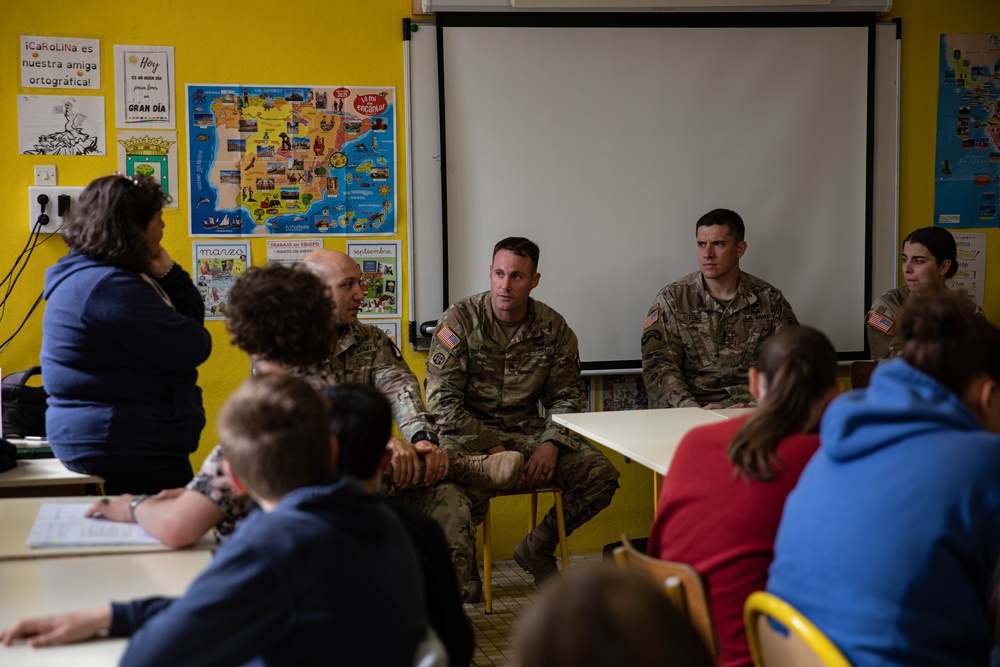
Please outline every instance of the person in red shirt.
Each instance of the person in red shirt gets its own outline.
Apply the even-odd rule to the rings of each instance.
[[[749,370],[750,391],[760,407],[748,416],[699,427],[687,433],[680,444],[665,479],[657,513],[649,539],[649,554],[660,559],[690,563],[704,578],[720,648],[717,664],[721,667],[742,667],[752,665],[743,622],[743,605],[750,593],[765,588],[768,568],[773,558],[773,545],[786,497],[796,484],[800,474],[819,445],[818,426],[826,406],[839,392],[836,377],[837,354],[827,337],[815,329],[805,326],[784,328],[765,343],[757,367]]]

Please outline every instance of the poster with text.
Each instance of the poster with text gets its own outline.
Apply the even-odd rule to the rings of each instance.
[[[388,236],[397,233],[395,88],[277,86],[189,84],[186,88],[189,168],[190,230],[191,236],[288,235]]]
[[[641,374],[623,374],[621,375],[605,375],[600,377],[601,411],[614,411],[647,409],[649,405],[648,395]]]
[[[62,95],[18,95],[18,139],[19,153],[25,155],[102,156],[106,154],[106,133],[104,121],[104,98],[100,96]]]
[[[314,250],[323,248],[323,239],[269,239],[266,244],[267,248],[267,262],[288,265],[302,262],[307,255]]]
[[[22,36],[20,41],[21,86],[25,88],[41,88],[100,89],[100,39],[91,39],[49,36]]]
[[[935,225],[956,228],[997,227],[1000,223],[997,213],[997,205],[1000,194],[1000,104],[997,99],[1000,88],[1000,34],[958,34],[940,36],[940,82],[939,86],[935,185]]]
[[[174,72],[174,49],[169,46],[142,46],[114,45],[116,93],[116,124],[118,128],[175,129],[176,118]]]
[[[118,171],[125,175],[151,177],[157,180],[163,192],[169,195],[169,199],[164,203],[164,208],[177,208],[179,195],[178,188],[177,137],[176,132],[154,132],[126,130],[118,130]]]
[[[984,292],[986,257],[986,234],[982,232],[954,233],[957,249],[958,271],[948,282],[950,288],[964,292],[971,300],[981,307],[984,302]]]
[[[361,286],[364,295],[359,316],[363,318],[373,318],[399,314],[399,300],[403,291],[399,267],[400,241],[387,241],[385,242],[347,242],[347,254],[356,261],[361,269]]]
[[[225,319],[229,301],[229,291],[237,278],[246,271],[250,265],[250,241],[223,243],[195,243],[193,249],[195,282],[205,305],[205,320],[218,320]]]
[[[366,320],[365,324],[371,325],[383,331],[398,348],[401,343],[399,339],[399,320]]]

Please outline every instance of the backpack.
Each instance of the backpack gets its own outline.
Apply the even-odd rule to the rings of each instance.
[[[38,365],[24,371],[13,373],[3,378],[0,384],[0,406],[2,406],[2,432],[5,437],[46,436],[45,415],[48,394],[43,387],[26,387],[26,383],[33,375],[40,375],[41,369]]]

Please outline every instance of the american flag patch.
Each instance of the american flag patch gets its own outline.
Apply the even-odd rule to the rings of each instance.
[[[650,326],[658,320],[658,310],[650,313],[644,321],[644,330]]]
[[[449,327],[445,326],[437,333],[437,337],[447,346],[451,349],[454,349],[461,341]]]
[[[872,312],[867,321],[868,324],[887,334],[894,324],[894,321],[877,312]]]

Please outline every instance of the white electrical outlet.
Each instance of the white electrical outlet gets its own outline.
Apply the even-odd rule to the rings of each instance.
[[[43,234],[55,233],[59,232],[66,215],[72,207],[76,205],[85,186],[28,186],[29,230],[34,231],[43,209],[38,201],[39,196],[45,194],[48,198],[44,211],[48,219],[47,224],[40,226],[39,232]],[[69,196],[70,204],[63,216],[59,216],[59,195]]]

